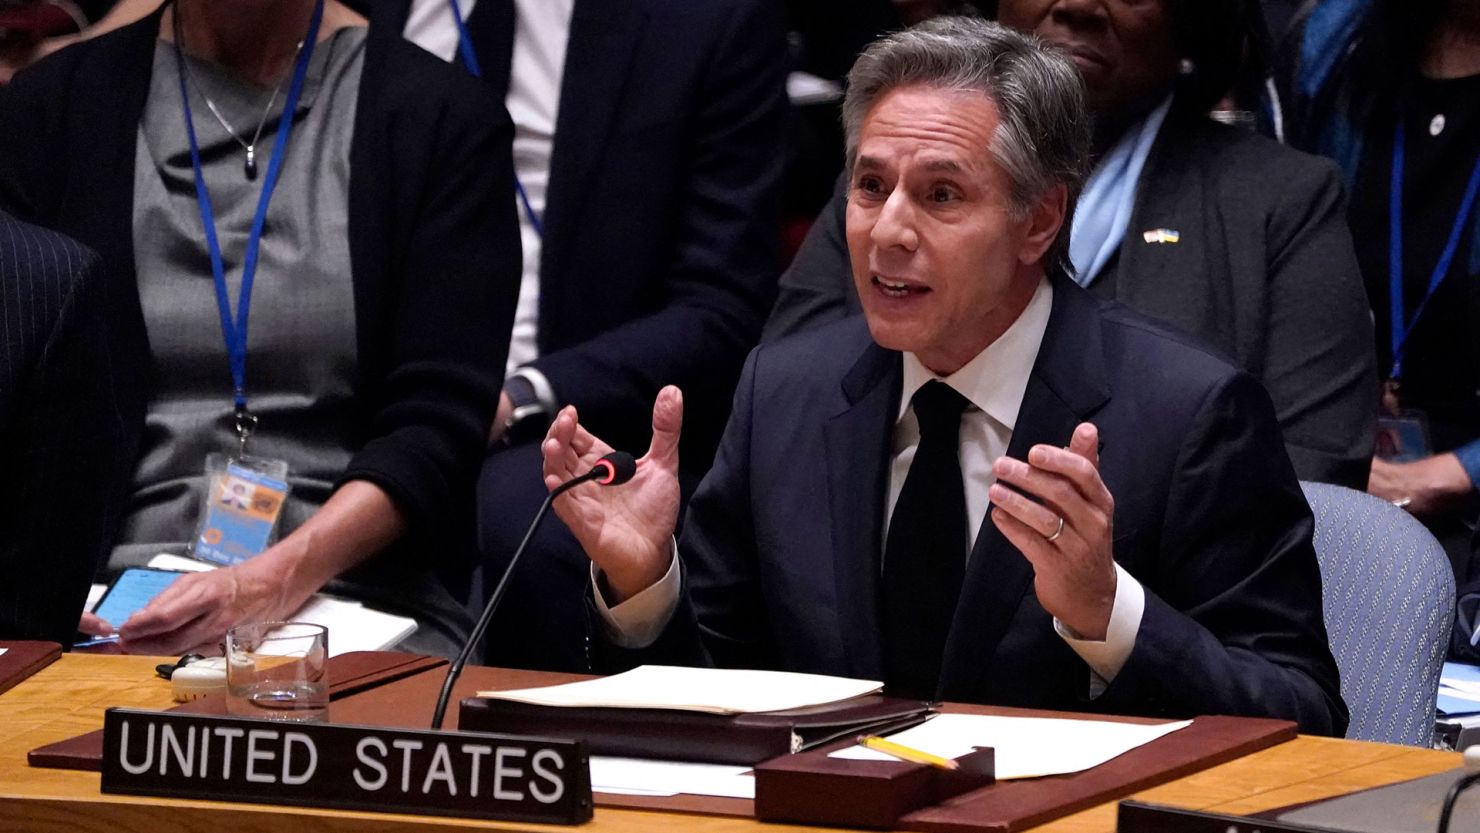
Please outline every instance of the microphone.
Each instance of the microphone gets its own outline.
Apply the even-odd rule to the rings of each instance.
[[[603,456],[586,472],[559,485],[546,496],[507,566],[464,647],[451,665],[437,702],[431,728],[440,730],[453,687],[474,649],[480,642],[505,592],[514,569],[555,499],[576,486],[593,481],[605,486],[620,485],[632,479],[636,472],[636,462],[632,455],[621,451],[613,451]]]

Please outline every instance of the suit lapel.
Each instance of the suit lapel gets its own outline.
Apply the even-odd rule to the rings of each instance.
[[[562,254],[569,248],[567,238],[577,229],[586,191],[605,145],[628,79],[628,70],[646,23],[646,14],[630,0],[577,0],[572,15],[561,93],[544,219],[541,272],[542,285],[559,281]],[[554,299],[557,293],[541,290],[541,298]]]
[[[900,356],[871,342],[841,384],[846,406],[826,423],[825,432],[830,518],[840,635],[851,666],[848,673],[875,680],[882,672],[878,607],[882,522],[894,415],[898,405],[901,383]]]
[[[1102,360],[1099,317],[1088,294],[1063,275],[1054,275],[1054,306],[1029,380],[1006,456],[1025,460],[1029,449],[1036,444],[1066,446],[1076,425],[1087,418],[1110,397]],[[970,693],[982,691],[992,671],[992,659],[1034,576],[1030,563],[998,531],[987,514],[974,545],[943,662],[939,696],[949,699],[970,699]]]
[[[1208,264],[1224,262],[1207,250],[1218,238],[1210,229],[1209,207],[1219,202],[1207,196],[1202,163],[1192,150],[1203,146],[1196,122],[1174,112],[1168,117],[1154,145],[1138,183],[1135,206],[1121,246],[1114,296],[1134,309],[1160,319],[1171,321],[1190,331],[1214,335],[1213,343],[1232,344],[1229,316],[1217,316],[1215,311],[1233,308],[1232,298],[1209,304],[1208,293],[1226,290],[1228,282],[1208,273]]]

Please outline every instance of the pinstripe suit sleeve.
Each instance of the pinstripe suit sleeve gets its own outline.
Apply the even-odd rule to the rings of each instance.
[[[115,400],[107,348],[100,262],[96,255],[66,237],[18,222],[0,213],[0,638],[42,638],[66,643],[74,633],[89,582],[111,526],[109,491],[123,462],[110,458],[118,445],[122,422]]]

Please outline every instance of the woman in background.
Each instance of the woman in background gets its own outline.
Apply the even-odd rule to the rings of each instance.
[[[96,461],[109,486],[110,569],[138,563],[161,551],[189,552],[205,503],[207,456],[268,458],[285,464],[292,490],[281,512],[282,539],[241,563],[183,577],[119,628],[130,651],[166,654],[214,641],[235,623],[288,617],[322,586],[338,590],[420,621],[409,648],[450,654],[467,631],[467,618],[440,579],[461,567],[449,559],[467,528],[474,475],[497,398],[517,290],[519,261],[506,114],[470,80],[390,32],[382,34],[336,0],[177,0],[136,23],[62,50],[23,72],[0,95],[0,203],[26,219],[70,234],[98,251],[106,268],[113,375],[96,383],[117,388],[126,436],[114,459]]]

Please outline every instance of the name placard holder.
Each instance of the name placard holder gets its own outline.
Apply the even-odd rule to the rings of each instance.
[[[102,792],[107,793],[434,815],[553,824],[578,824],[591,820],[593,809],[588,756],[583,742],[468,732],[393,729],[112,708],[105,713]]]

